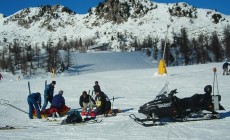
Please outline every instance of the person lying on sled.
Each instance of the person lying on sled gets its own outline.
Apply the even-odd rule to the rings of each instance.
[[[95,99],[97,107],[96,110],[96,114],[98,115],[102,115],[102,114],[106,116],[109,112],[111,109],[111,104],[110,100],[106,94],[104,92],[100,91],[101,92],[96,92],[96,96]]]
[[[88,94],[87,93],[86,91],[83,91],[81,96],[80,97],[79,103],[82,109],[82,112],[86,112],[88,107],[89,111],[88,109],[89,113],[93,108],[95,106],[95,102],[93,98]]]
[[[55,114],[58,118],[59,116],[58,112],[60,112],[61,108],[65,106],[65,100],[63,96],[63,90],[60,90],[58,94],[54,96],[51,104],[50,114],[49,117],[52,113],[52,117],[55,117]]]

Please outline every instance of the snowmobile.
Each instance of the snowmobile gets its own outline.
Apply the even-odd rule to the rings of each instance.
[[[221,117],[217,110],[224,110],[223,106],[220,103],[221,99],[221,95],[211,95],[212,91],[212,86],[210,85],[205,86],[204,91],[206,92],[203,94],[194,94],[193,96],[181,99],[174,94],[178,94],[177,89],[175,89],[169,92],[168,87],[168,81],[163,88],[153,101],[146,103],[139,108],[138,112],[143,114],[148,117],[146,119],[142,119],[138,118],[133,114],[130,115],[131,118],[138,123],[143,125],[146,126],[151,125],[155,125],[155,122],[159,121],[163,119],[169,119],[175,121],[201,120],[206,119],[218,119]],[[150,120],[153,124],[148,124],[145,122],[149,122]]]

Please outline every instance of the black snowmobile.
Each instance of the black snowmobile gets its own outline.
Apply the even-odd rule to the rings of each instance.
[[[163,88],[153,101],[146,103],[139,108],[138,112],[143,114],[147,116],[147,118],[146,119],[142,119],[138,118],[133,114],[130,115],[131,118],[138,123],[143,125],[146,126],[151,125],[155,125],[157,121],[161,121],[161,119],[168,119],[176,121],[198,120],[209,119],[218,119],[220,118],[220,114],[215,111],[220,110],[224,110],[223,106],[220,105],[221,97],[220,95],[211,95],[212,91],[212,86],[210,85],[205,86],[204,91],[206,92],[203,94],[196,94],[190,97],[181,99],[174,95],[178,93],[176,88],[170,92],[168,92],[168,81]],[[145,123],[148,122],[150,121],[154,123],[149,124]]]

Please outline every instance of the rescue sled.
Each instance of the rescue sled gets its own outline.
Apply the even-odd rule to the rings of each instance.
[[[45,109],[45,110],[41,112],[41,117],[43,118],[52,117],[52,114],[56,112],[57,112],[60,117],[67,115],[67,114],[70,109],[69,107],[65,106],[63,106],[59,111],[55,108],[52,108],[52,107],[48,109]],[[33,116],[37,117],[36,116],[36,111],[34,108]]]

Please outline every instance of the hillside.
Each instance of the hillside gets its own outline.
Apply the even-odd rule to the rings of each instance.
[[[167,26],[170,25],[168,38],[172,41],[172,34],[180,32],[181,27],[182,28],[186,27],[190,38],[196,37],[201,33],[209,36],[212,32],[216,31],[221,38],[223,32],[223,28],[230,24],[230,16],[222,14],[213,10],[205,9],[199,9],[185,3],[171,4],[158,3],[146,0],[140,0],[136,1],[132,0],[106,0],[95,7],[92,7],[89,13],[81,15],[73,12],[69,9],[60,5],[34,7],[30,7],[23,9],[8,17],[0,17],[0,47],[5,46],[14,40],[20,40],[18,42],[41,46],[42,42],[46,42],[51,41],[55,43],[65,38],[69,41],[81,38],[83,40],[91,39],[97,44],[104,43],[108,43],[112,50],[116,51],[120,51],[122,47],[131,50],[133,49],[131,44],[137,39],[141,41],[149,36],[155,38],[164,39],[166,34]]]

